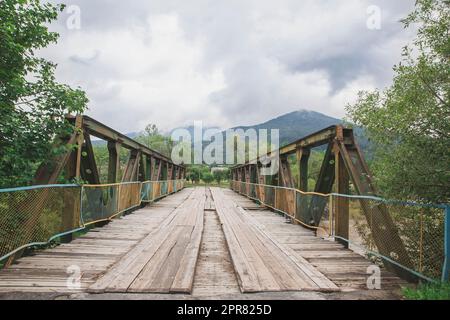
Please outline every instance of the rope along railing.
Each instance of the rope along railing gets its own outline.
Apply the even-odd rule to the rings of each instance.
[[[88,226],[98,222],[110,220],[145,203],[153,202],[168,195],[179,191],[184,188],[184,180],[171,180],[165,181],[129,182],[122,183],[95,185],[78,185],[72,184],[35,186],[7,189],[0,189],[0,261],[4,260],[21,250],[25,248],[40,245],[45,245],[58,238],[84,229]]]
[[[324,238],[337,239],[348,243],[350,249],[366,257],[376,263],[390,263],[422,279],[429,281],[448,281],[449,276],[450,240],[450,207],[446,205],[435,205],[382,199],[378,197],[335,194],[322,194],[310,192],[303,192],[297,189],[235,181],[231,181],[231,189],[280,213],[300,224],[317,231],[317,235]],[[343,201],[348,206],[349,214],[348,237],[336,235],[336,204],[342,205]],[[392,235],[397,233],[405,250],[395,250]],[[390,214],[395,229],[386,232],[385,214]]]

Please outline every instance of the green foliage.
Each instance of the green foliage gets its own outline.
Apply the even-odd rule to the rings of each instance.
[[[214,182],[214,175],[209,172],[203,172],[201,178],[206,184],[208,184],[212,182],[213,180]]]
[[[187,180],[197,184],[202,180],[206,183],[211,183],[214,179],[214,177],[208,165],[191,165],[187,167],[186,176]]]
[[[418,0],[414,11],[403,21],[406,27],[415,24],[419,25],[417,38],[412,45],[404,48],[402,62],[394,68],[395,74],[392,85],[383,92],[360,92],[358,101],[353,105],[347,106],[348,116],[357,124],[366,128],[370,138],[376,145],[373,169],[379,188],[388,198],[410,198],[431,202],[450,202],[450,107],[449,103],[450,73],[450,43],[449,39],[450,19],[450,8],[448,0]]]
[[[63,10],[64,5],[44,4],[37,0],[2,0],[0,4],[0,127],[0,187],[25,185],[31,183],[36,169],[39,164],[61,153],[66,151],[66,147],[57,147],[52,143],[56,137],[66,136],[73,132],[73,128],[65,119],[65,115],[71,113],[82,113],[85,109],[88,101],[83,91],[58,83],[55,79],[54,73],[56,65],[50,61],[35,56],[35,52],[57,41],[58,34],[48,30],[47,25],[57,18],[58,13]]]
[[[100,180],[101,183],[107,183],[108,181],[109,152],[106,143],[101,143],[99,144],[94,144],[93,147],[94,155],[97,167]],[[120,168],[119,169],[119,176],[122,176],[127,162],[130,155],[130,151],[125,148],[120,148],[119,157]]]
[[[425,284],[419,285],[418,289],[408,288],[403,288],[403,294],[407,299],[414,300],[450,300],[450,283],[437,283],[433,284]]]
[[[108,150],[107,145],[103,144],[99,145],[93,145],[93,148],[95,160],[97,167],[100,180],[101,183],[106,183],[108,179],[109,154]]]
[[[220,185],[221,181],[226,180],[228,180],[230,176],[230,172],[229,169],[225,168],[221,169],[217,169],[213,171],[213,177],[216,182]]]
[[[158,129],[155,124],[148,124],[145,129],[139,136],[135,138],[135,140],[160,153],[167,157],[171,157],[172,148],[174,147],[174,143],[171,138],[160,134]]]
[[[186,175],[187,180],[191,181],[193,183],[197,183],[200,181],[201,175],[200,169],[197,167],[191,166],[189,167],[188,167]]]

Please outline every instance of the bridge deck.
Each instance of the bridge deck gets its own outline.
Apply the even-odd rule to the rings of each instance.
[[[363,257],[338,244],[314,236],[313,232],[300,226],[287,223],[284,217],[276,214],[229,190],[200,188],[186,189],[102,227],[94,229],[70,243],[38,252],[34,255],[19,259],[16,264],[0,272],[0,292],[57,292],[68,293],[79,292],[102,293],[181,293],[196,297],[208,297],[222,295],[237,295],[254,292],[367,290],[367,269],[371,263]],[[404,282],[388,272],[382,271],[382,289],[389,290],[399,288]],[[81,287],[68,287],[68,270],[76,278],[80,270]]]

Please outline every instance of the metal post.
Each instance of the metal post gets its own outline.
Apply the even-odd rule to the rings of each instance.
[[[445,216],[444,237],[444,256],[445,258],[442,273],[442,281],[444,282],[449,281],[450,265],[450,205],[447,205],[445,209]]]

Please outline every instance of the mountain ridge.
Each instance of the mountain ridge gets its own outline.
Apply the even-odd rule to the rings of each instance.
[[[335,125],[343,124],[345,122],[341,119],[332,117],[316,111],[304,109],[299,109],[288,113],[277,116],[264,122],[253,125],[245,125],[233,127],[227,130],[234,130],[243,129],[241,130],[255,129],[257,133],[261,129],[265,129],[269,130],[274,129],[279,129],[280,146],[291,143],[301,138],[309,135],[322,129]],[[365,150],[368,145],[368,141],[363,129],[355,126],[355,135],[361,147]],[[194,138],[193,133],[194,129],[192,125],[185,127],[180,127],[180,129],[186,129],[191,135],[192,139]],[[131,138],[136,138],[139,134],[139,132],[126,133],[126,135]],[[221,129],[211,126],[204,126],[202,133],[202,138],[204,132],[208,129]],[[170,136],[173,131],[178,128],[168,130],[166,136]],[[101,144],[105,141],[93,141],[95,145]],[[225,136],[226,130],[221,130],[222,135]],[[203,145],[207,145],[209,141],[204,141]]]
[[[280,143],[281,145],[289,143],[327,127],[344,123],[341,119],[331,117],[322,113],[310,110],[302,109],[294,111],[279,116],[259,124],[247,126],[239,126],[230,128],[234,130],[239,129],[247,130],[251,128],[256,130],[263,129],[280,129]]]

